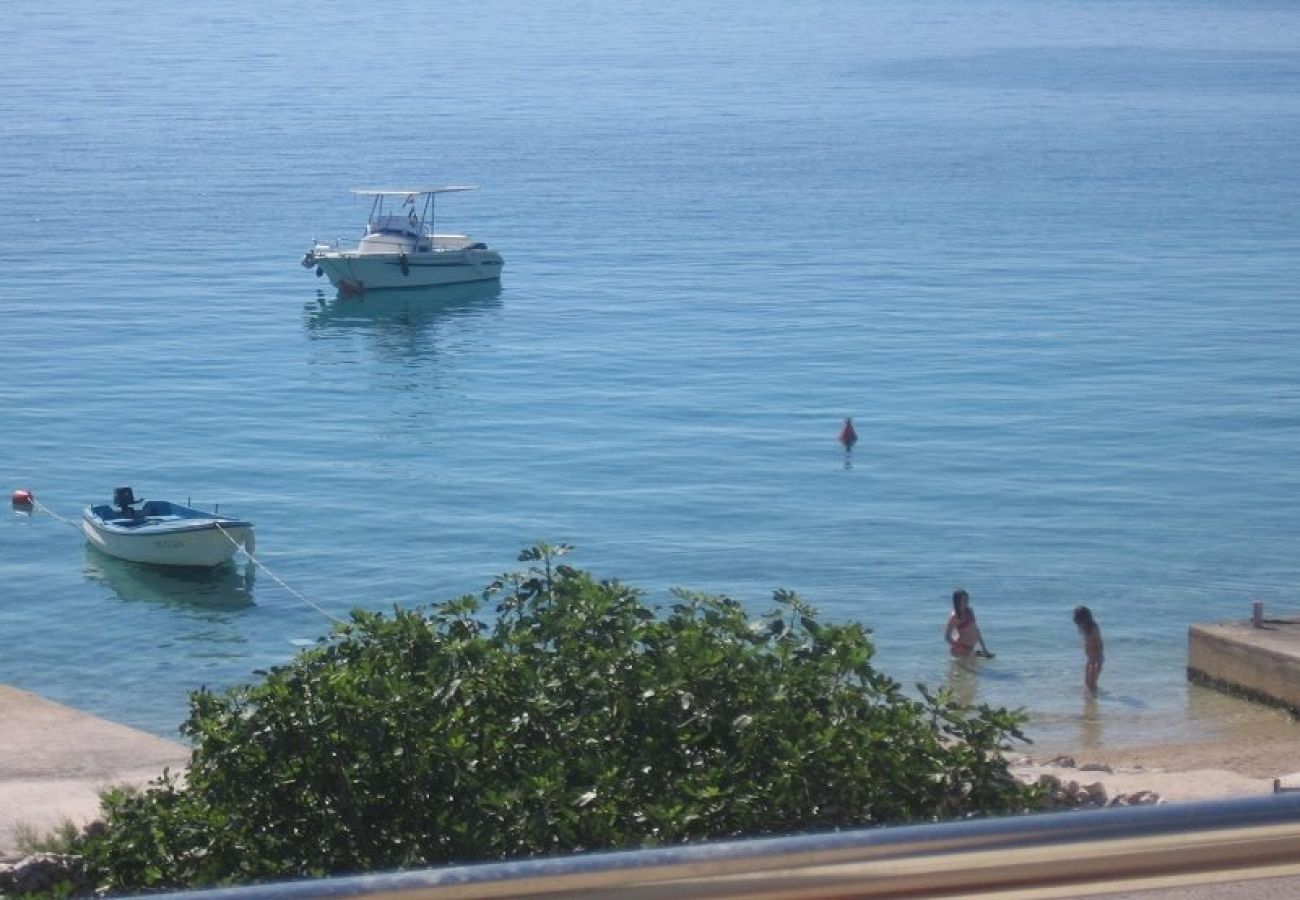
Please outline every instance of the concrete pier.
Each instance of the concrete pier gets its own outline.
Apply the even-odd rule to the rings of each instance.
[[[188,766],[190,751],[186,746],[98,718],[8,686],[0,685],[0,860],[17,858],[19,833],[26,829],[44,836],[67,820],[82,826],[99,816],[99,792],[104,788],[121,785],[142,787],[161,775],[165,767],[180,773]]]
[[[1187,673],[1190,680],[1260,702],[1280,707],[1300,716],[1300,618],[1272,619],[1263,617],[1261,605],[1256,604],[1252,618],[1233,622],[1192,625],[1189,630]]]

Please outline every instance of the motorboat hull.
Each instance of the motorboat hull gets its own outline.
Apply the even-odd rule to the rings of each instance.
[[[386,290],[429,287],[445,285],[499,280],[503,266],[502,257],[495,251],[488,249],[440,250],[427,252],[379,254],[317,249],[312,254],[312,261],[333,286],[343,293],[359,293],[368,290]]]
[[[241,547],[248,553],[254,553],[255,541],[252,522],[208,513],[161,501],[150,501],[140,513],[128,518],[108,506],[88,507],[83,512],[82,529],[89,542],[103,553],[128,561],[163,566],[212,568],[230,560]]]

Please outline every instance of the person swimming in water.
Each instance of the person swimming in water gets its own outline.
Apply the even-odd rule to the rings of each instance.
[[[952,594],[953,611],[950,615],[944,630],[944,637],[950,648],[951,655],[955,657],[975,657],[993,658],[994,654],[988,650],[972,609],[968,592],[963,589],[958,589]]]
[[[1091,694],[1097,694],[1098,682],[1104,659],[1104,647],[1100,630],[1088,606],[1079,605],[1074,609],[1073,620],[1083,637],[1086,662],[1085,667],[1085,685]]]

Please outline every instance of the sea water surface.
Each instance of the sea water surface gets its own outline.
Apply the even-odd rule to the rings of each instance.
[[[0,485],[31,490],[56,514],[0,518],[0,681],[163,735],[176,735],[191,690],[245,682],[328,632],[331,616],[437,601],[480,589],[537,539],[575,545],[574,563],[668,601],[674,586],[726,594],[762,613],[776,588],[795,589],[827,617],[873,627],[881,667],[904,683],[949,684],[967,699],[1027,708],[1039,742],[1092,744],[1199,738],[1268,713],[1185,684],[1187,625],[1300,606],[1300,252],[1300,8],[1291,3],[1080,0],[540,3],[341,5],[233,2],[182,8],[130,0],[87,0],[73,14],[33,0],[15,0],[0,61]],[[367,212],[349,188],[480,184],[440,204],[441,225],[467,230],[506,256],[500,286],[342,300],[297,263],[314,238],[355,237]],[[108,501],[116,485],[253,518],[264,571],[241,564],[204,576],[156,571],[100,557],[70,525],[85,504]],[[995,657],[974,673],[951,668],[941,636],[953,588],[968,588]],[[1081,602],[1094,608],[1108,647],[1099,699],[1082,695],[1082,651],[1069,614]],[[844,416],[853,416],[861,440],[849,457],[835,441]]]

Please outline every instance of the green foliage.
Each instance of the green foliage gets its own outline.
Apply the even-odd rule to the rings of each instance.
[[[1010,779],[1000,755],[1019,734],[1019,714],[982,707],[970,710],[927,692],[917,701],[872,666],[873,647],[862,625],[824,623],[793,593],[777,591],[774,610],[756,620],[728,598],[679,591],[669,609],[648,608],[637,589],[601,581],[558,561],[570,548],[539,545],[520,554],[528,570],[500,577],[480,597],[466,596],[423,611],[353,612],[350,623],[255,683],[220,694],[196,692],[183,730],[195,747],[185,779],[167,774],[146,793],[108,795],[106,827],[78,848],[104,888],[122,890],[209,885],[770,834],[1019,811],[1033,804],[1034,792]]]

